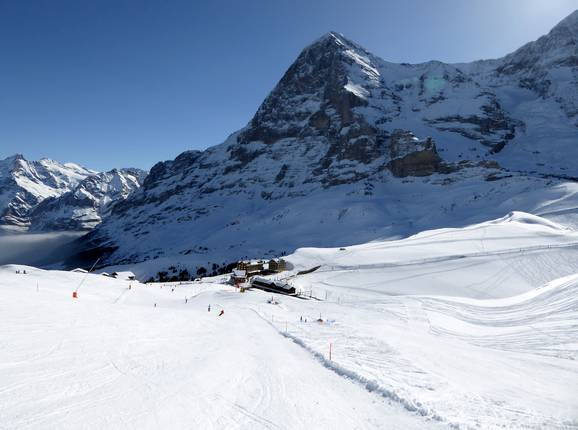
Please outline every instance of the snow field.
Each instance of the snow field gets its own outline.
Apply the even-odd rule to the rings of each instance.
[[[432,230],[401,240],[330,249],[305,248],[286,258],[296,267],[285,275],[299,289],[310,292],[321,300],[276,296],[277,304],[269,304],[270,294],[254,290],[242,294],[212,278],[201,283],[150,285],[120,281],[97,275],[87,275],[76,301],[70,295],[86,275],[26,268],[27,275],[14,273],[24,267],[6,266],[0,267],[0,382],[0,428],[284,428],[351,428],[578,429],[578,283],[577,232],[541,218],[514,212],[507,217],[459,229]],[[321,268],[311,274],[295,276],[296,272],[320,264]]]
[[[328,347],[332,343],[333,367],[388,397],[395,399],[408,409],[459,428],[578,428],[578,402],[575,395],[578,374],[578,276],[569,274],[577,272],[576,232],[541,218],[521,213],[513,213],[503,218],[463,228],[427,231],[399,241],[374,242],[353,247],[326,249],[305,248],[288,257],[298,271],[309,265],[321,265],[318,271],[292,279],[296,287],[326,300],[301,303],[286,300],[278,307],[285,313],[275,318],[299,322],[288,326],[289,336],[315,353],[328,357]],[[321,314],[324,324],[314,322]],[[301,316],[307,319],[308,323],[300,323]]]

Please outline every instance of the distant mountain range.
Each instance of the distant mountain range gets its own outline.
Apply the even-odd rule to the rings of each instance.
[[[546,35],[499,59],[452,65],[433,60],[422,64],[396,64],[380,59],[338,33],[328,33],[303,50],[259,108],[247,126],[231,135],[225,142],[204,151],[187,151],[173,160],[155,164],[141,186],[108,207],[102,223],[78,242],[80,253],[67,264],[87,264],[100,255],[102,265],[128,265],[141,275],[151,275],[170,266],[182,266],[193,272],[202,266],[216,267],[243,256],[273,256],[303,246],[333,246],[412,234],[424,229],[469,223],[500,216],[515,209],[574,221],[578,151],[578,10],[562,21]],[[53,214],[37,222],[36,211],[65,214],[69,203],[63,192],[52,197],[60,201],[31,205],[38,208],[31,213],[23,210],[23,220],[43,228],[66,225],[62,217],[52,226]],[[67,192],[88,175],[80,168],[77,179]],[[97,218],[82,225],[87,228],[97,224]]]
[[[16,155],[0,161],[0,226],[21,230],[44,231],[80,231],[93,229],[108,212],[113,204],[127,197],[130,192],[140,187],[147,172],[136,169],[115,169],[109,172],[99,173],[71,163],[62,164],[53,160],[28,161],[21,155]]]

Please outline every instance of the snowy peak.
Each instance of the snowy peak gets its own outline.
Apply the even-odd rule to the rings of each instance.
[[[391,92],[387,91],[381,79],[378,60],[362,48],[334,32],[325,35],[304,49],[260,107],[248,126],[241,131],[237,139],[238,144],[231,154],[242,154],[238,159],[244,166],[248,160],[254,158],[255,151],[248,148],[265,145],[259,152],[272,145],[278,147],[290,145],[300,152],[309,152],[308,174],[300,180],[330,184],[342,183],[343,179],[337,177],[356,175],[356,165],[386,164],[388,160],[382,159],[387,150],[384,144],[389,134],[374,126],[373,118],[360,111],[368,107],[375,96],[390,100]],[[357,169],[363,178],[367,176],[361,167]],[[347,164],[347,175],[342,175]]]
[[[332,31],[324,35],[303,50],[300,56],[306,54],[317,57],[318,61],[329,53],[340,56],[341,60],[349,64],[357,63],[360,67],[364,68],[373,73],[378,73],[376,65],[371,63],[380,61],[364,48],[356,43],[348,39],[340,33]]]
[[[371,55],[365,48],[348,39],[341,33],[335,31],[331,31],[324,34],[302,50],[301,55],[307,51],[314,50],[331,51],[331,50],[344,52],[351,51],[355,51],[367,55]]]
[[[41,183],[56,190],[63,189],[73,186],[81,180],[94,172],[74,164],[62,164],[56,161],[46,158],[36,161],[30,162],[21,156],[15,156],[13,159],[11,174],[15,180],[24,186],[29,185],[29,181],[33,181],[39,184]]]
[[[578,9],[569,15],[553,28],[550,34],[557,33],[565,32],[574,36],[574,38],[578,37]]]
[[[0,172],[4,172],[4,171],[13,169],[20,160],[24,160],[24,157],[20,154],[16,154],[12,156],[10,156],[2,160],[0,160]]]
[[[346,39],[341,33],[334,31],[329,31],[320,37],[315,41],[308,47],[314,46],[318,44],[322,44],[327,42],[327,41],[342,45],[349,44],[354,44]]]
[[[277,115],[279,120],[285,117],[288,109],[295,109],[304,115],[308,113],[314,113],[318,103],[330,101],[337,110],[345,102],[341,99],[349,97],[347,92],[354,96],[348,102],[353,105],[363,104],[363,97],[367,93],[363,86],[372,82],[374,85],[379,82],[379,72],[371,54],[358,45],[350,41],[338,33],[330,32],[325,35],[303,50],[281,79],[279,83],[262,105],[252,123],[272,118],[267,115],[273,107],[285,109]]]

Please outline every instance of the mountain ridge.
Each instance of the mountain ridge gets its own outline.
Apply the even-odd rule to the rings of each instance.
[[[114,169],[109,172],[101,173],[87,169],[75,163],[63,163],[47,158],[43,158],[37,161],[29,161],[20,153],[0,160],[0,227],[23,231],[48,231],[87,230],[93,228],[100,220],[99,212],[110,205],[113,196],[104,192],[100,197],[107,201],[100,205],[84,200],[84,205],[78,200],[73,202],[69,195],[82,192],[87,182],[100,178],[100,186],[104,186],[113,179],[114,172],[123,176],[138,176],[138,181],[132,181],[133,186],[127,187],[131,190],[139,186],[145,172],[138,169]],[[68,211],[59,221],[54,219],[47,223],[51,211],[58,207],[67,207]],[[77,208],[92,220],[86,223],[75,222],[74,208]],[[116,198],[126,198],[129,190],[123,196],[117,194]]]

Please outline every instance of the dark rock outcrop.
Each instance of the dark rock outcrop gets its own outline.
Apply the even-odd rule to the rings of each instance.
[[[439,172],[442,165],[442,160],[438,153],[434,142],[431,138],[421,141],[414,136],[411,132],[400,130],[396,130],[390,138],[390,144],[391,161],[386,165],[395,177],[419,176],[427,176]]]

